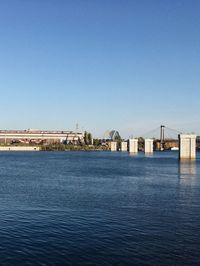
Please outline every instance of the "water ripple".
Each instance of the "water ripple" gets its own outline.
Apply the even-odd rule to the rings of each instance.
[[[178,164],[177,153],[157,153],[152,157],[147,158],[140,154],[135,157],[131,157],[127,154],[99,152],[89,153],[74,152],[62,153],[44,153],[0,153],[0,265],[102,265],[199,265],[200,231],[199,215],[200,211],[200,179],[199,154],[196,164]]]

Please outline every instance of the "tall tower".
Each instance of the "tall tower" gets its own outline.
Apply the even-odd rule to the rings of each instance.
[[[165,126],[163,125],[161,125],[160,128],[160,151],[163,151],[164,149],[164,130]]]

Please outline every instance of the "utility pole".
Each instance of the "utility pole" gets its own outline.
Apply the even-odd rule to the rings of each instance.
[[[161,125],[160,128],[160,151],[163,151],[164,149],[164,130],[165,126],[163,125]]]
[[[78,133],[79,129],[79,125],[80,124],[76,123],[76,133]]]

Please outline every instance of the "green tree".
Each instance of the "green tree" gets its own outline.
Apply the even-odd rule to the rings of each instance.
[[[90,133],[88,133],[88,141],[89,145],[92,145],[93,143],[92,134]]]
[[[84,142],[87,146],[89,143],[88,132],[86,130],[84,133]]]
[[[101,140],[97,139],[93,139],[93,145],[96,146],[100,146],[101,144]]]

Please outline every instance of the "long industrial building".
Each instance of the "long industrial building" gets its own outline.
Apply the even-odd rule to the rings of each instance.
[[[33,130],[30,129],[26,130],[0,130],[0,143],[9,144],[19,143],[24,144],[39,144],[60,143],[70,143],[74,144],[78,142],[79,141],[83,141],[83,137],[84,137],[83,133],[70,131],[57,131],[43,130],[45,131],[39,130]]]

